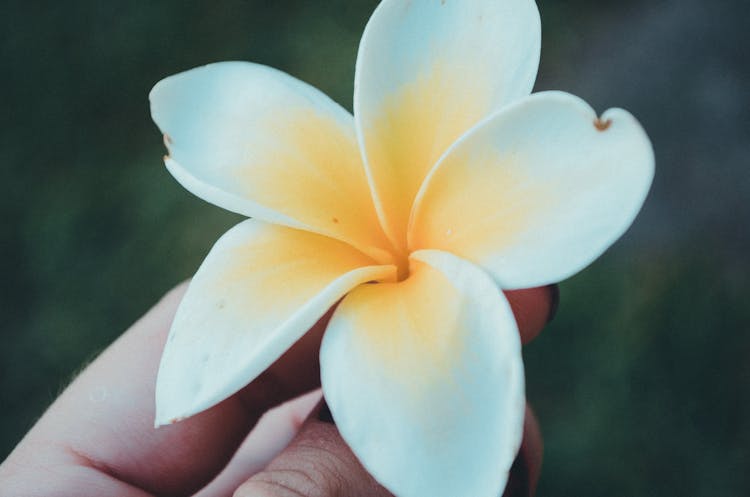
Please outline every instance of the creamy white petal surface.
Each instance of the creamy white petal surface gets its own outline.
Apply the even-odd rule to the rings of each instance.
[[[227,62],[197,68],[162,80],[151,92],[152,114],[171,154],[164,159],[171,174],[192,193],[221,207],[256,218],[236,226],[217,242],[194,278],[174,320],[157,379],[157,424],[169,423],[209,408],[252,382],[340,300],[325,333],[320,354],[323,391],[342,436],[369,472],[397,497],[500,497],[522,440],[525,407],[524,376],[518,327],[502,289],[531,288],[563,280],[590,264],[627,230],[644,202],[655,172],[652,145],[636,119],[623,109],[610,109],[600,117],[581,99],[558,91],[530,95],[537,72],[541,42],[539,14],[534,0],[383,0],[370,19],[360,45],[355,76],[354,117],[319,91],[277,70],[251,63]]]
[[[464,137],[450,150],[425,183],[416,204],[409,235],[411,249],[441,249],[471,260],[491,273],[502,288],[511,289],[534,287],[560,281],[581,270],[599,256],[627,230],[643,204],[653,179],[654,163],[653,150],[646,134],[632,115],[621,109],[610,109],[600,117],[580,98],[560,92],[544,92],[529,97],[500,112]]]
[[[375,189],[379,211],[387,232],[396,245],[403,247],[406,227],[412,202],[425,176],[445,150],[472,126],[504,105],[530,93],[536,76],[541,42],[539,15],[534,0],[385,0],[378,7],[367,25],[360,47],[356,69],[354,104],[358,135],[364,147],[369,175]]]
[[[231,229],[216,244],[193,279],[175,317],[161,362],[156,389],[157,414],[156,425],[165,424],[193,415],[218,403],[252,381],[290,347],[349,290],[364,282],[394,278],[395,268],[388,266],[376,266],[371,259],[346,244],[317,234],[248,220]]]
[[[164,79],[155,86],[150,95],[152,116],[163,133],[171,155],[165,159],[168,169],[183,186],[203,199],[232,211],[263,220],[317,232],[348,242],[374,256],[381,257],[387,242],[379,226],[357,143],[352,116],[318,90],[284,73],[262,65],[240,62],[225,62],[200,67]]]
[[[381,484],[400,497],[499,497],[521,441],[524,412],[524,386],[520,339],[510,305],[490,277],[477,267],[445,252],[425,251],[412,254],[412,275],[401,283],[364,285],[352,291],[337,308],[326,332],[320,354],[323,391],[340,432],[362,463]]]

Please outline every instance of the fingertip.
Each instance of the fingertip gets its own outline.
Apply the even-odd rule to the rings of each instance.
[[[559,289],[556,285],[545,286],[504,292],[510,304],[517,322],[522,343],[526,344],[535,339],[556,313],[559,300]]]
[[[155,307],[159,307],[176,308],[182,300],[191,280],[189,279],[183,281],[166,292],[157,303]]]
[[[542,434],[538,420],[533,410],[527,404],[524,426],[524,439],[520,451],[527,462],[527,466],[529,477],[530,495],[534,495],[537,487],[538,481],[540,477],[544,451]]]
[[[526,410],[523,441],[515,460],[510,470],[507,484],[502,497],[530,497],[535,495],[537,485],[540,474],[543,451],[543,445],[538,422],[531,408],[527,405]]]
[[[188,287],[190,280],[186,280],[169,290],[136,322],[127,333],[123,334],[124,337],[130,334],[139,337],[138,340],[149,339],[153,339],[159,341],[158,352],[160,353],[166,340],[169,329],[176,313],[178,307]]]

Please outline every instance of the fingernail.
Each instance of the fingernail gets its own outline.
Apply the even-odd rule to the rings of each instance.
[[[508,481],[502,497],[531,497],[531,491],[528,468],[521,451],[516,458],[511,468]]]
[[[321,406],[318,413],[317,418],[320,421],[333,424],[335,423],[330,410],[327,404],[324,399],[321,402]]]
[[[549,286],[550,298],[550,304],[549,311],[547,319],[547,323],[552,321],[556,315],[559,307],[560,297],[559,285],[555,284]]]

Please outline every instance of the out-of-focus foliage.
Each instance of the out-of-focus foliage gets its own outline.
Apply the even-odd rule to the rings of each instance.
[[[584,97],[599,110],[621,105],[639,117],[655,143],[658,175],[643,214],[623,241],[592,267],[562,286],[562,305],[556,321],[526,352],[529,398],[536,406],[546,439],[546,457],[539,495],[574,496],[668,495],[717,496],[744,495],[750,491],[750,367],[749,244],[750,68],[742,57],[750,48],[742,18],[743,0],[674,0],[625,2],[582,0],[542,1],[544,48],[538,89],[564,89]],[[0,6],[0,95],[0,177],[3,224],[0,247],[2,319],[0,357],[0,458],[7,454],[79,368],[116,337],[169,288],[193,272],[217,237],[240,218],[191,197],[163,169],[161,137],[149,120],[148,89],[162,77],[204,63],[230,59],[251,60],[275,66],[317,86],[350,109],[354,63],[359,37],[375,0],[283,1],[29,2],[10,0]]]

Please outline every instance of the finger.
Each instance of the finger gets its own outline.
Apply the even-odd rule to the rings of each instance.
[[[559,290],[557,285],[546,286],[520,290],[506,291],[504,292],[510,304],[517,322],[522,341],[525,344],[533,340],[552,319],[556,312],[559,301]]]
[[[539,427],[537,420],[532,410],[527,403],[523,440],[520,450],[511,468],[507,485],[502,497],[529,497],[535,495],[536,487],[540,474],[543,452],[543,444]]]
[[[95,470],[84,474],[104,473],[112,482],[123,482],[153,493],[166,495],[191,493],[202,487],[222,469],[246,434],[267,409],[319,385],[318,350],[327,319],[321,320],[312,330],[259,378],[236,395],[207,411],[181,423],[157,430],[152,427],[154,412],[154,381],[162,348],[177,306],[185,290],[184,286],[172,292],[96,360],[54,404],[9,459],[39,460],[28,454],[45,455],[58,464],[82,466]],[[548,312],[550,297],[541,289],[507,292],[516,313],[522,337],[533,337],[541,327],[538,316]]]
[[[524,432],[524,438],[520,452],[526,460],[529,476],[531,495],[535,495],[537,486],[541,473],[543,457],[543,440],[539,423],[537,418],[531,407],[527,405]]]
[[[269,411],[263,415],[253,430],[243,442],[229,463],[215,479],[193,497],[225,497],[230,495],[245,481],[268,465],[294,438],[307,418],[319,403],[322,397],[322,392],[319,389],[287,402]]]
[[[0,490],[4,496],[44,497],[75,495],[77,497],[156,497],[147,492],[118,480],[101,471],[77,463],[75,457],[71,454],[67,458],[58,453],[55,458],[42,454],[32,455],[28,453],[26,457],[7,459],[0,467]]]
[[[176,429],[153,430],[154,381],[161,351],[176,308],[185,289],[182,285],[171,292],[94,361],[66,390],[48,410],[11,456],[10,460],[36,460],[28,454],[38,454],[66,472],[77,472],[82,467],[87,468],[83,478],[68,483],[79,487],[64,489],[71,494],[97,481],[103,491],[111,487],[105,482],[99,482],[99,474],[105,474],[115,481],[123,482],[150,494],[169,495],[192,491],[200,487],[209,473],[217,471],[231,456],[235,444],[245,436],[245,421],[241,406],[230,403],[213,412],[206,412]],[[202,427],[224,423],[226,430],[220,434],[205,436]],[[33,463],[25,472],[33,479],[35,472],[44,472],[50,464],[35,468]],[[184,465],[186,471],[174,470],[178,465]]]
[[[261,472],[255,475],[237,489],[233,497],[298,497],[302,495],[309,497],[336,497],[341,496],[374,497],[394,497],[390,493],[376,482],[362,466],[343,440],[334,424],[329,422],[311,418],[307,420],[290,445]]]
[[[272,461],[264,471],[253,476],[235,492],[234,497],[295,497],[302,495],[313,497],[331,497],[343,495],[355,495],[359,497],[391,497],[390,493],[376,482],[361,465],[341,437],[324,403],[317,417],[307,421],[288,448]],[[510,477],[503,497],[528,497],[534,495],[541,468],[543,448],[539,427],[532,410],[527,405],[523,442],[511,471]]]
[[[263,413],[271,407],[317,387],[320,381],[317,354],[325,322],[318,323],[308,335],[294,346],[260,377],[242,391],[211,409],[175,425],[154,429],[154,385],[160,357],[175,311],[185,290],[184,285],[169,294],[86,369],[49,409],[5,463],[12,466],[15,461],[25,461],[26,470],[15,474],[33,486],[35,470],[46,471],[27,462],[44,460],[59,468],[88,469],[77,482],[93,484],[91,477],[104,474],[113,482],[124,483],[148,493],[159,495],[190,495],[204,486],[225,466],[238,446]]]
[[[226,488],[236,488],[240,481],[246,479],[257,471],[263,464],[264,458],[268,453],[276,454],[289,440],[289,429],[286,434],[277,433],[278,440],[269,443],[276,449],[259,455],[258,448],[269,442],[259,442],[260,425],[243,445],[226,470],[197,497],[207,497],[215,495],[227,495]],[[528,342],[538,334],[554,313],[557,302],[557,286],[552,286],[507,292],[506,294],[515,312],[516,318],[519,323],[519,329],[524,342]],[[524,454],[529,447],[541,447],[541,441],[533,414],[529,410],[526,422],[526,431],[524,444],[521,450]],[[534,455],[533,450],[526,459],[529,467],[516,465],[520,469],[529,470],[532,483],[537,478],[541,453],[540,449],[538,454]],[[240,455],[248,448],[250,440],[253,440],[254,456],[249,457]],[[523,475],[526,480],[530,475]],[[264,462],[269,462],[267,457]],[[309,413],[309,407],[305,410]]]

